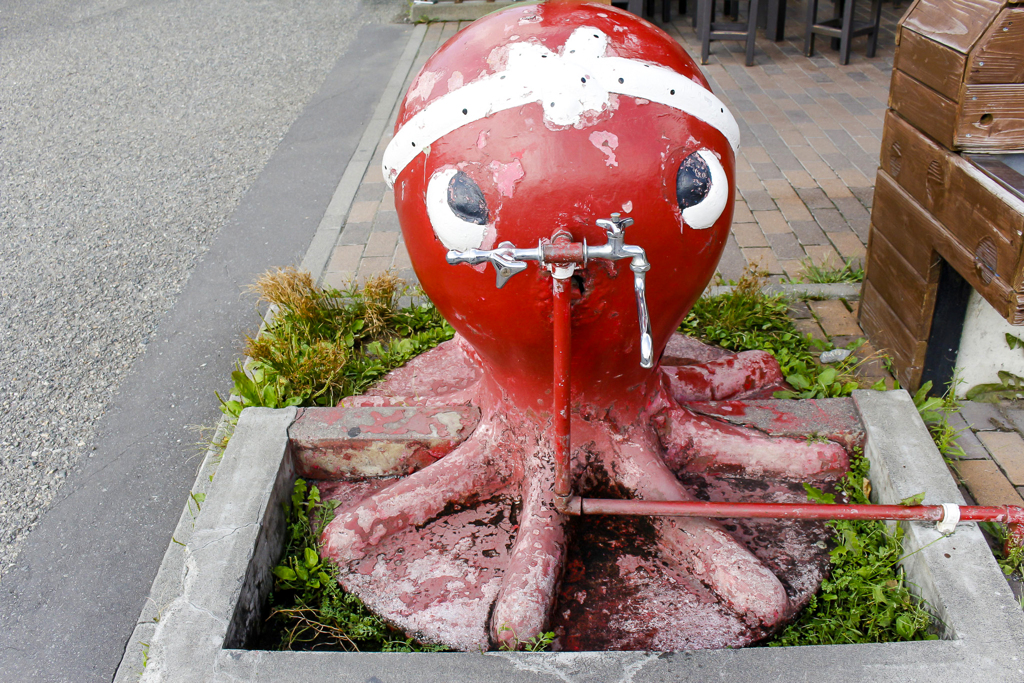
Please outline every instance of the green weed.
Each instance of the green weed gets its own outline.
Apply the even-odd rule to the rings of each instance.
[[[245,407],[331,406],[346,396],[361,393],[389,371],[453,336],[454,331],[431,303],[399,308],[399,299],[408,292],[404,282],[389,272],[372,278],[361,288],[354,284],[345,290],[318,287],[308,273],[289,268],[266,273],[251,287],[261,300],[275,307],[276,312],[261,334],[246,342],[245,353],[253,360],[245,369],[240,366],[232,374],[234,399],[222,401],[222,410],[235,420]]]
[[[1024,378],[1007,371],[998,371],[997,375],[999,379],[999,383],[982,384],[972,387],[965,395],[966,400],[996,403],[1003,399],[1011,400],[1024,398]],[[1010,350],[1024,349],[1024,339],[1006,332],[1005,340]]]
[[[301,479],[296,479],[288,509],[286,547],[281,561],[273,570],[274,582],[269,599],[271,611],[263,631],[263,646],[284,649],[403,652],[444,651],[444,647],[420,644],[389,625],[366,608],[359,598],[344,591],[338,583],[338,571],[335,565],[320,558],[320,535],[333,517],[335,502],[322,502],[318,488]]]
[[[1002,571],[1008,576],[1016,575],[1020,579],[1024,579],[1024,546],[1012,544],[1009,553],[1005,553],[1005,545],[1009,535],[1009,531],[1006,525],[994,522],[979,522],[980,526],[995,542],[992,551]]]
[[[502,625],[499,629],[499,632],[512,632],[512,639],[502,644],[499,648],[500,651],[512,651],[541,652],[547,650],[553,642],[555,637],[555,632],[542,632],[529,639],[524,640],[520,640],[511,628],[506,625]]]
[[[938,639],[928,631],[934,620],[906,588],[903,571],[897,564],[903,557],[902,530],[898,527],[892,532],[883,521],[834,520],[827,523],[833,534],[833,547],[830,552],[831,573],[796,620],[768,642],[768,646],[869,643]],[[837,494],[829,494],[805,484],[809,500],[818,503],[835,503],[837,495],[846,502],[869,505],[865,483],[869,464],[861,453],[855,453],[851,460],[851,470],[837,487]]]
[[[801,275],[798,279],[800,282],[822,284],[849,283],[853,284],[863,282],[865,271],[861,265],[854,266],[855,260],[851,259],[844,261],[842,266],[836,265],[830,256],[820,265],[814,263],[809,257],[801,261]]]
[[[700,340],[732,351],[765,350],[774,356],[793,391],[776,392],[777,398],[823,398],[847,396],[859,386],[852,373],[859,361],[854,356],[834,366],[822,367],[815,362],[815,356],[832,347],[798,331],[789,315],[789,301],[784,294],[769,295],[762,291],[766,274],[749,267],[729,293],[699,299],[679,328],[682,333]]]

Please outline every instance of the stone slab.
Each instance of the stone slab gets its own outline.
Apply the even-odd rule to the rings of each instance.
[[[987,460],[977,460],[960,462],[956,466],[967,488],[971,495],[979,505],[1022,505],[1024,502],[994,462]]]
[[[853,400],[848,398],[816,399],[801,401],[753,400],[686,403],[686,407],[695,412],[739,425],[750,426],[773,436],[803,437],[810,435],[837,441],[849,448],[863,445],[864,432]]]
[[[446,455],[472,432],[480,418],[479,409],[467,406],[450,407],[339,407],[327,409],[300,409],[297,419],[289,431],[299,476],[316,479],[328,479],[406,475],[427,465]]]
[[[423,3],[413,2],[410,9],[410,20],[415,23],[422,22],[473,21],[493,12],[513,4],[512,0],[497,0],[489,3],[483,0],[470,0],[461,3],[447,2]]]
[[[183,595],[155,629],[143,681],[292,681],[298,672],[308,680],[365,681],[567,681],[626,680],[636,683],[663,681],[706,681],[725,671],[731,681],[820,680],[824,672],[842,672],[843,681],[904,680],[1006,682],[1024,680],[1024,615],[1015,602],[976,524],[961,524],[954,535],[943,538],[931,525],[907,524],[905,539],[907,580],[940,618],[943,640],[926,642],[661,653],[637,652],[392,654],[249,651],[232,647],[245,636],[227,629],[240,608],[213,595],[218,585],[235,597],[254,595],[250,582],[271,567],[227,566],[218,559],[215,570],[190,563]],[[223,526],[225,511],[235,509],[242,515],[219,542],[226,543],[223,558],[257,557],[257,562],[270,562],[268,553],[242,553],[231,545],[273,536],[264,532],[278,522],[269,515],[273,504],[253,502],[288,493],[291,453],[284,437],[291,415],[259,410],[244,416],[221,468],[239,468],[231,461],[244,459],[244,468],[261,471],[217,481],[209,497],[227,496],[227,500],[210,504],[197,521],[197,533]],[[875,499],[889,504],[925,489],[927,503],[964,502],[906,392],[857,392],[852,397],[865,426]],[[247,485],[232,490],[227,484],[235,478]],[[205,613],[190,599],[199,596]]]

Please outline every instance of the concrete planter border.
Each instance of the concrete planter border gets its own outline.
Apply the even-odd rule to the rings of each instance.
[[[240,649],[256,622],[280,551],[285,526],[282,503],[289,496],[294,476],[288,434],[296,410],[254,409],[244,410],[185,549],[180,591],[159,610],[142,679],[146,681],[291,681],[295,680],[456,682],[501,681],[626,681],[633,683],[664,681],[704,681],[722,677],[731,681],[806,680],[879,681],[907,680],[1000,682],[1024,680],[1024,619],[976,524],[962,524],[953,536],[943,539],[931,526],[908,524],[905,538],[907,578],[943,623],[942,640],[910,643],[676,652],[492,653],[410,654],[273,652]],[[927,503],[964,502],[906,392],[857,391],[853,396],[866,430],[874,495],[878,502],[892,503],[924,490]]]

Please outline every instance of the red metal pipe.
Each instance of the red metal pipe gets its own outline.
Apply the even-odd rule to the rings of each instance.
[[[762,518],[818,520],[847,519],[884,520],[941,521],[946,513],[942,505],[909,506],[891,505],[854,505],[786,503],[741,503],[690,501],[654,501],[582,498],[574,496],[567,502],[567,514],[669,516],[716,518]],[[987,507],[983,506],[959,506],[961,521],[990,521],[1015,524],[1024,523],[1024,508],[1016,506]]]
[[[554,242],[542,246],[542,252],[545,263],[554,264],[575,264],[580,265],[584,263],[585,256],[583,243],[577,242],[572,242],[570,237],[566,234],[566,239],[561,239],[561,235],[557,235]]]
[[[553,267],[553,393],[554,489],[555,505],[561,512],[571,515],[622,515],[718,518],[755,518],[821,520],[848,519],[941,522],[946,515],[946,508],[941,505],[906,506],[896,505],[860,505],[781,503],[741,503],[690,501],[656,501],[582,498],[571,494],[571,286],[569,282],[573,265],[582,264],[584,259],[583,245],[572,241],[568,233],[560,231],[553,236],[551,244],[543,246],[545,262]],[[987,521],[1000,522],[1011,526],[1007,546],[1024,544],[1024,508],[1016,506],[959,506],[959,521]]]
[[[572,492],[571,483],[571,441],[570,436],[571,402],[571,285],[569,281],[570,272],[564,277],[558,277],[558,273],[553,273],[552,281],[553,301],[553,321],[554,325],[553,344],[554,359],[553,366],[553,418],[555,471],[554,476],[555,505],[562,511]],[[565,247],[571,238],[564,232],[554,238],[558,247]]]

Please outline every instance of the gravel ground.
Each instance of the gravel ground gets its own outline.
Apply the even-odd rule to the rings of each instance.
[[[357,0],[164,0],[19,0],[0,7],[0,573],[10,567],[24,538],[79,460],[89,455],[95,425],[208,245],[361,25],[397,19],[403,7],[401,0],[358,4]]]

